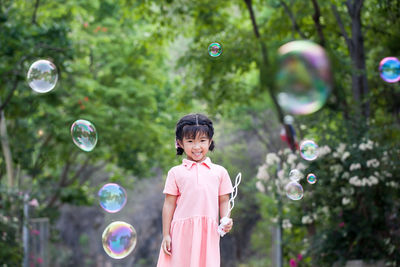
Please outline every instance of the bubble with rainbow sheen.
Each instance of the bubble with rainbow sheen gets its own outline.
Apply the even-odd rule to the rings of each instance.
[[[97,132],[95,126],[89,121],[80,119],[74,122],[71,127],[71,133],[73,141],[75,144],[77,146],[81,149],[87,152],[92,151],[96,145],[97,143]]]
[[[288,198],[292,200],[299,200],[303,197],[304,193],[303,187],[299,183],[295,181],[290,181],[285,187],[285,191]]]
[[[395,83],[400,81],[400,61],[395,57],[387,57],[383,59],[382,59],[379,65],[379,70],[381,78],[385,81],[389,83]]]
[[[120,259],[124,258],[130,254],[134,249],[136,245],[137,241],[137,235],[136,231],[133,226],[125,222],[119,221],[115,221],[108,225],[103,232],[102,237],[102,244],[105,251],[110,257],[116,259]]]
[[[289,176],[290,180],[298,182],[300,180],[305,176],[297,169],[294,169],[289,172]]]
[[[324,49],[320,46],[310,41],[301,40],[290,42],[280,47],[278,51],[279,57],[279,67],[276,78],[277,84],[277,101],[283,110],[292,114],[301,115],[310,114],[315,112],[321,108],[325,103],[330,93],[332,86],[331,79],[330,64]]]
[[[100,189],[98,193],[100,206],[106,211],[110,213],[115,213],[121,210],[125,205],[127,201],[127,194],[124,188],[121,186],[115,183],[109,183],[107,184],[106,184]]]
[[[217,57],[221,55],[222,53],[222,46],[218,43],[211,43],[208,48],[208,52],[211,57]]]
[[[306,140],[300,143],[300,154],[302,158],[306,160],[311,161],[315,160],[318,156],[318,145],[312,140]]]
[[[317,178],[315,174],[311,173],[307,175],[307,182],[310,184],[315,184],[317,180]]]
[[[34,62],[30,67],[27,74],[27,79],[28,83],[32,90],[39,93],[46,93],[54,89],[56,85],[58,78],[58,74],[56,66],[52,62],[47,60],[42,59]]]

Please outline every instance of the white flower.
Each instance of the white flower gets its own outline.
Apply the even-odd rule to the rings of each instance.
[[[325,145],[325,146],[318,147],[318,153],[319,157],[322,157],[332,152],[331,151],[331,150],[329,146]]]
[[[267,168],[269,168],[265,165],[261,165],[258,169],[258,172],[256,176],[259,180],[268,181],[270,177],[269,176]]]
[[[372,185],[378,184],[379,180],[374,176],[371,175],[369,178],[369,181],[371,182],[371,186]]]
[[[344,172],[342,176],[343,179],[346,179],[350,177],[350,176],[349,172]]]
[[[265,193],[265,189],[264,185],[261,181],[257,181],[256,183],[256,187],[260,192]]]
[[[305,130],[306,129],[306,125],[302,124],[301,123],[300,128],[301,130]]]
[[[284,219],[282,222],[282,226],[284,229],[288,229],[292,228],[292,225],[289,219]]]
[[[291,149],[287,148],[286,147],[283,151],[284,154],[287,155],[291,153],[292,153]]]
[[[366,150],[366,145],[362,143],[359,145],[359,149],[363,151]]]
[[[350,165],[350,171],[357,170],[357,169],[361,169],[361,164],[359,163],[354,163]]]
[[[349,180],[349,183],[355,186],[361,186],[362,184],[361,180],[357,177],[359,176],[353,176],[355,177],[351,177]]]
[[[386,171],[383,171],[383,174],[387,177],[392,177],[392,174]]]
[[[280,162],[280,158],[274,153],[268,153],[266,157],[266,161],[267,165],[274,165]]]
[[[330,166],[330,170],[333,171],[335,176],[338,176],[340,172],[344,171],[343,170],[343,167],[341,165],[337,164]]]
[[[345,197],[345,198],[342,199],[342,204],[345,205],[349,204],[350,203],[350,199]]]
[[[366,163],[367,167],[371,167],[371,166],[375,168],[379,167],[380,164],[378,160],[376,159],[370,159],[372,160],[368,160]]]
[[[279,170],[277,173],[278,178],[282,180],[283,179],[285,178],[284,174],[284,170],[282,169],[283,170]]]
[[[337,151],[340,155],[341,154],[345,151],[346,145],[347,144],[341,143],[340,143],[337,149]]]
[[[297,159],[298,158],[296,154],[289,154],[287,158],[287,160],[288,164],[293,165]]]
[[[306,165],[304,165],[304,164],[300,162],[300,164],[299,162],[296,166],[296,170],[297,169],[301,171],[305,170],[306,169]]]
[[[278,222],[278,218],[272,218],[270,219],[272,223],[277,223]]]
[[[345,152],[344,153],[341,158],[341,159],[343,162],[350,156],[350,152],[347,151]]]
[[[302,217],[302,224],[311,224],[313,221],[311,217],[307,215],[306,215]]]

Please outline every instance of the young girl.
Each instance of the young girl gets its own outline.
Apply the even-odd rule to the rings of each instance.
[[[176,126],[176,139],[177,155],[186,154],[186,159],[183,159],[182,164],[171,168],[168,174],[164,189],[165,199],[162,213],[163,227],[163,239],[160,251],[157,267],[220,267],[219,235],[217,231],[218,225],[218,216],[222,217],[226,216],[229,209],[229,194],[234,190],[227,170],[222,166],[212,163],[207,153],[215,147],[212,139],[214,132],[212,121],[204,115],[198,114],[190,114],[181,118]],[[229,222],[224,228],[224,232],[229,232],[234,224],[231,218]]]

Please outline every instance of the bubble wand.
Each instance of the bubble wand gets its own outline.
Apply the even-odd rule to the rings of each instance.
[[[226,233],[223,229],[229,222],[229,218],[228,216],[232,210],[234,206],[234,201],[237,195],[238,189],[238,185],[240,184],[241,180],[241,173],[240,173],[236,176],[235,181],[235,185],[231,194],[231,199],[230,197],[229,203],[230,207],[226,215],[226,216],[221,219],[221,223],[218,227],[218,232],[222,238]]]

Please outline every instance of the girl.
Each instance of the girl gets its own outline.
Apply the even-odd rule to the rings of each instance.
[[[186,159],[183,159],[182,164],[171,168],[168,173],[164,189],[165,199],[162,213],[163,229],[163,239],[160,251],[157,267],[220,267],[219,235],[217,231],[218,225],[218,214],[221,218],[227,215],[229,208],[229,194],[234,190],[227,170],[223,167],[213,163],[207,156],[208,151],[214,149],[214,143],[212,139],[214,132],[212,121],[204,115],[198,114],[190,114],[181,118],[176,125],[176,143],[177,155],[186,154]],[[225,227],[224,231],[229,233],[233,224],[232,219]]]

